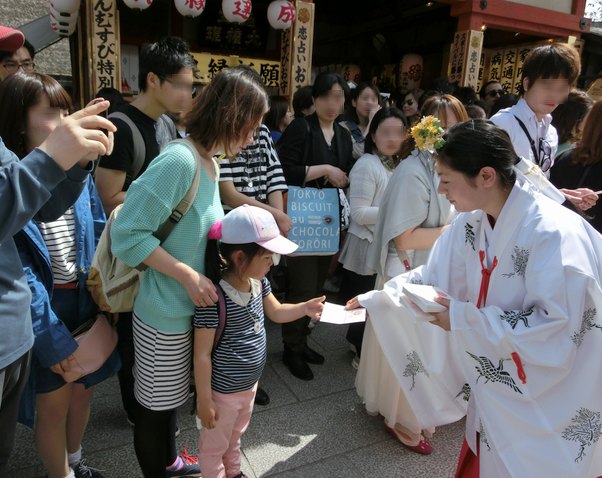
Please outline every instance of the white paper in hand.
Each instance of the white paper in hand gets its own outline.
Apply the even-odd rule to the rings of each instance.
[[[320,322],[325,323],[330,323],[343,325],[358,322],[365,322],[366,312],[365,308],[359,308],[351,310],[345,310],[344,306],[331,303],[325,301],[323,310],[321,315]]]
[[[410,284],[406,283],[403,287],[403,291],[406,297],[419,307],[422,311],[427,313],[440,312],[447,310],[446,307],[434,301],[435,296],[449,299],[449,297],[446,293],[435,287],[427,285],[415,284]]]

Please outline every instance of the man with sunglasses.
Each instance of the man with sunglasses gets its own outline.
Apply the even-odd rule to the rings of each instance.
[[[571,89],[575,84],[580,71],[580,60],[578,52],[570,45],[555,43],[535,48],[526,58],[523,67],[520,87],[522,95],[517,105],[501,110],[491,118],[492,122],[506,131],[509,135],[517,155],[539,166],[544,176],[548,178],[558,146],[558,135],[552,123],[552,113],[558,105],[565,102]],[[556,193],[549,196],[557,196],[560,203],[566,198],[579,210],[586,210],[593,206],[597,200],[597,196],[593,191],[583,188],[576,190],[561,190],[562,196],[550,185]]]
[[[486,105],[486,111],[487,117],[489,117],[493,106],[496,100],[505,94],[504,90],[498,80],[490,80],[481,87],[479,94],[480,98]]]

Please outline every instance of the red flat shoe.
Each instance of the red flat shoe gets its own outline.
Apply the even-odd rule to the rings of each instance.
[[[420,441],[417,445],[413,446],[408,445],[403,442],[395,429],[390,427],[385,424],[385,429],[388,433],[399,441],[407,448],[417,453],[425,455],[429,455],[433,452],[433,448],[431,444],[425,439],[420,440]]]

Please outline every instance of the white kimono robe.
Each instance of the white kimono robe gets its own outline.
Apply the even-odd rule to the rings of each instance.
[[[547,198],[515,185],[493,229],[483,211],[460,214],[435,245],[426,265],[409,273],[409,281],[432,284],[448,292],[452,299],[450,307],[451,333],[429,323],[412,319],[406,306],[399,302],[403,277],[399,276],[387,283],[383,291],[374,291],[359,297],[370,313],[384,324],[377,333],[384,351],[419,421],[425,426],[438,426],[460,418],[468,406],[466,439],[473,452],[477,453],[476,440],[480,436],[480,476],[484,478],[508,477],[587,478],[602,476],[602,372],[602,294],[601,285],[602,237],[577,215]],[[482,272],[481,255],[486,269],[491,270],[488,288]],[[403,333],[386,333],[387,323],[403,329]],[[394,340],[405,340],[403,346],[395,347]]]

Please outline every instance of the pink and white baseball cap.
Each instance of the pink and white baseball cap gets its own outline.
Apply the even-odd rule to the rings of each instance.
[[[284,255],[294,252],[298,247],[295,243],[280,235],[280,231],[274,218],[271,213],[258,207],[247,205],[243,205],[234,209],[225,216],[222,221],[221,241],[228,244],[244,244],[253,242],[272,252]]]
[[[14,52],[23,46],[25,38],[22,32],[5,26],[0,25],[0,51]]]

